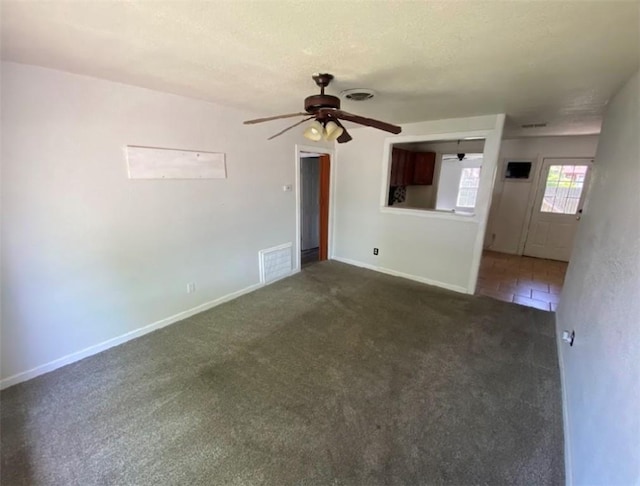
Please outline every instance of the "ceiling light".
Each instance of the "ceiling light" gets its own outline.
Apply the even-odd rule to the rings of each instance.
[[[354,101],[365,101],[370,99],[374,97],[375,93],[373,90],[364,88],[357,88],[353,89],[343,90],[340,94],[342,97]]]
[[[323,136],[324,128],[320,122],[315,119],[305,130],[303,135],[306,138],[313,141],[320,141]]]
[[[344,131],[344,129],[333,121],[329,121],[325,126],[324,136],[325,140],[329,141],[333,141],[340,137]]]

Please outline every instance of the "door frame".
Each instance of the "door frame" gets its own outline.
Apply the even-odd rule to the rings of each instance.
[[[332,259],[334,255],[334,238],[335,204],[336,158],[334,149],[318,146],[312,146],[295,144],[295,229],[295,263],[294,272],[299,272],[301,269],[301,219],[302,215],[301,208],[301,188],[300,171],[301,167],[300,156],[302,152],[306,152],[327,155],[330,157],[329,191],[329,197],[328,201],[329,205],[327,228],[327,259]]]
[[[532,181],[527,209],[524,220],[520,238],[517,250],[517,255],[524,256],[524,251],[530,228],[534,212],[536,209],[536,201],[541,183],[546,182],[546,178],[543,178],[543,169],[545,161],[549,159],[576,160],[590,159],[591,163],[591,171],[593,170],[595,159],[594,155],[588,156],[578,156],[574,155],[570,156],[539,155],[536,160],[536,164],[535,175]],[[590,188],[588,184],[584,189],[584,200],[585,202]]]

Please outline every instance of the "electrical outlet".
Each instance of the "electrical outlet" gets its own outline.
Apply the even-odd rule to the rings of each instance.
[[[195,282],[191,282],[187,284],[187,293],[194,293],[196,290],[196,286]]]
[[[377,248],[373,248],[373,254],[377,256],[379,253],[379,249]]]

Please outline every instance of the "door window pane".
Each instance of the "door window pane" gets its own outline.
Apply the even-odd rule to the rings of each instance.
[[[584,165],[551,165],[547,177],[545,191],[540,209],[541,212],[546,212],[564,214],[576,214],[584,186],[584,180],[589,166]]]

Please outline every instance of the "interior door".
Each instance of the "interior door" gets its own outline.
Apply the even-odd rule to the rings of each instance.
[[[319,261],[328,260],[328,239],[329,217],[330,182],[330,156],[326,154],[322,154],[319,158],[320,165],[319,172]]]
[[[541,258],[565,261],[569,261],[575,235],[582,212],[582,208],[593,162],[591,159],[544,159],[540,180],[524,249],[525,255]]]

